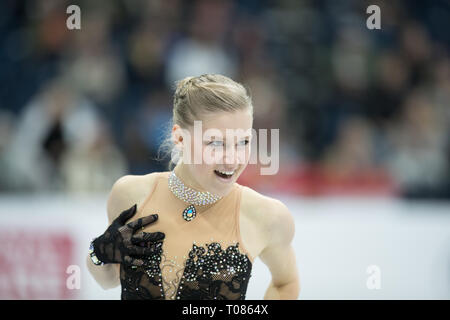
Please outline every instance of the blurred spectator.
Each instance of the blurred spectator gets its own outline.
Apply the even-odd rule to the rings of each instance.
[[[115,49],[109,38],[110,34],[111,22],[108,10],[96,9],[91,12],[86,12],[83,16],[83,32],[76,32],[73,40],[61,62],[62,68],[62,72],[66,73],[72,86],[76,86],[80,93],[91,98],[99,106],[109,106],[112,101],[118,97],[125,84],[124,73],[124,69],[120,59],[116,54]]]
[[[107,140],[96,110],[93,104],[73,91],[65,79],[57,78],[45,85],[41,92],[27,105],[21,114],[11,140],[5,151],[6,162],[9,173],[8,186],[14,190],[27,190],[31,191],[50,190],[63,190],[67,187],[72,189],[75,184],[71,180],[73,173],[62,171],[63,165],[73,166],[76,158],[68,160],[65,155],[88,150],[100,145],[107,151]],[[121,175],[125,172],[123,162],[119,162],[118,168],[109,164],[110,161],[116,162],[120,157],[115,154],[116,158],[104,158],[102,165],[109,171],[103,172],[110,180]],[[90,191],[94,187],[85,183],[83,186],[85,191]],[[103,190],[109,188],[110,184],[108,183],[101,186]],[[94,152],[98,153],[103,150],[99,148]],[[89,157],[84,157],[84,161],[89,161]],[[81,172],[76,174],[82,176]]]
[[[220,0],[200,0],[195,2],[192,9],[192,16],[188,23],[188,33],[174,45],[173,49],[168,54],[166,80],[169,87],[173,86],[174,82],[188,76],[195,76],[207,73],[217,73],[232,77],[237,75],[236,64],[234,60],[225,44],[225,38],[231,19],[232,2]]]
[[[92,134],[92,139],[89,144],[74,144],[63,156],[61,167],[61,173],[63,178],[65,191],[70,192],[84,193],[91,192],[103,192],[108,191],[115,181],[120,177],[128,173],[127,168],[126,159],[116,147],[109,131],[109,127],[101,120],[97,125],[96,132]]]
[[[448,156],[446,147],[448,142],[448,125],[440,115],[435,105],[430,101],[429,93],[423,88],[411,92],[404,103],[403,109],[398,121],[392,124],[388,136],[390,147],[387,164],[392,174],[406,193],[412,192],[416,192],[421,189],[428,194],[430,192],[437,191],[443,184],[448,176]]]
[[[136,113],[125,120],[124,139],[125,139],[124,148],[124,152],[128,157],[130,174],[145,174],[154,171],[166,171],[167,168],[163,162],[156,160],[158,157],[158,148],[171,128],[170,123],[172,116],[171,95],[165,90],[161,89],[145,97]]]
[[[335,142],[328,149],[324,157],[324,167],[327,171],[342,177],[349,176],[353,176],[361,173],[370,171],[376,166],[374,152],[374,138],[372,128],[368,122],[363,118],[351,117],[346,119],[340,126],[338,132]]]

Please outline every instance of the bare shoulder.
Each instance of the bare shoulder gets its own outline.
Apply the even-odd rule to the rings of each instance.
[[[146,198],[160,173],[159,172],[155,172],[144,175],[126,175],[116,180],[111,189],[108,199],[107,206],[108,218],[110,223],[123,211],[130,208],[135,204],[139,207]]]
[[[243,186],[241,206],[243,214],[256,224],[262,233],[267,234],[268,241],[273,242],[290,242],[295,232],[295,223],[293,215],[285,204],[279,200],[262,194],[246,186]]]

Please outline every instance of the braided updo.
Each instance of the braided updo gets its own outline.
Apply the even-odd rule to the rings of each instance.
[[[231,112],[248,108],[253,112],[252,102],[247,90],[243,85],[225,76],[217,74],[206,74],[196,77],[187,77],[177,82],[176,90],[174,95],[173,108],[173,123],[181,126],[179,127],[186,128],[193,125],[195,120],[200,120],[202,114],[207,113],[213,113],[219,111],[224,111]]]

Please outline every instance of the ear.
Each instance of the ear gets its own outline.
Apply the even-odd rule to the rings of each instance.
[[[183,146],[183,139],[182,130],[180,126],[176,124],[175,124],[172,129],[172,139],[176,146],[180,147],[181,149]]]

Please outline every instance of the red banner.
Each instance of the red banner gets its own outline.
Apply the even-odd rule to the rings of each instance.
[[[67,299],[74,298],[74,290],[67,288],[66,282],[70,274],[66,273],[67,269],[71,264],[74,252],[74,241],[70,236],[62,232],[48,231],[38,231],[34,229],[30,230],[19,230],[21,231],[0,230],[0,299]]]

